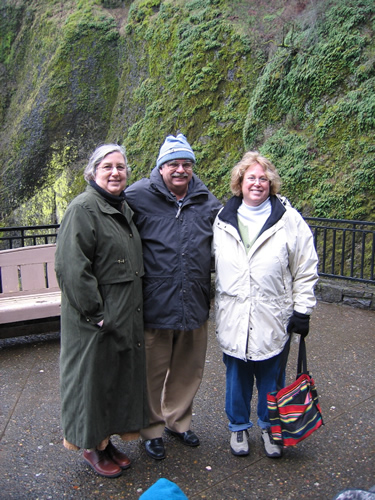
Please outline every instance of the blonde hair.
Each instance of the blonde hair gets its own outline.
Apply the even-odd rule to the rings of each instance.
[[[232,193],[236,196],[242,196],[242,184],[245,173],[248,169],[250,167],[257,163],[263,168],[264,172],[270,183],[270,195],[275,195],[280,192],[281,180],[275,166],[266,158],[262,156],[256,151],[247,151],[244,155],[240,162],[234,166],[231,172],[231,179],[230,186]]]

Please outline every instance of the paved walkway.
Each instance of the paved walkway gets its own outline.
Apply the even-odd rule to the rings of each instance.
[[[313,315],[310,335],[307,339],[308,367],[315,379],[320,397],[325,426],[294,448],[288,448],[281,460],[271,460],[264,455],[259,429],[255,428],[250,433],[250,456],[234,458],[229,449],[229,433],[224,409],[224,368],[216,342],[213,322],[210,323],[210,337],[204,381],[196,399],[193,428],[202,440],[199,448],[187,448],[171,437],[166,437],[167,458],[159,463],[148,457],[139,442],[124,443],[114,440],[132,458],[132,467],[115,480],[98,477],[83,461],[80,452],[69,452],[61,445],[60,412],[58,374],[59,344],[58,336],[0,341],[0,499],[136,499],[161,476],[177,483],[190,500],[297,499],[331,499],[342,490],[350,487],[367,490],[375,484],[374,404],[375,312],[320,302]],[[293,344],[288,371],[288,383],[294,377],[297,345]]]

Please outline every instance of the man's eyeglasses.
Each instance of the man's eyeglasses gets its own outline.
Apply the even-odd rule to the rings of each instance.
[[[122,165],[115,166],[109,165],[105,165],[103,166],[97,167],[105,172],[114,172],[112,171],[116,168],[119,173],[122,173],[126,171],[126,166]]]
[[[179,162],[177,161],[171,161],[173,162],[168,162],[164,165],[166,166],[171,170],[177,170],[180,166],[186,171],[192,170],[194,165],[194,163],[190,161]]]

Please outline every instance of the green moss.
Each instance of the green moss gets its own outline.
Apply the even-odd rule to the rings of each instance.
[[[374,5],[370,0],[321,1],[295,4],[278,0],[250,5],[242,0],[200,0],[172,2],[168,0],[67,0],[63,3],[52,0],[19,0],[16,5],[8,1],[0,21],[3,35],[0,44],[1,149],[0,154],[0,211],[3,221],[10,220],[15,206],[22,207],[16,215],[35,220],[39,211],[47,220],[54,209],[59,220],[70,199],[85,188],[81,173],[88,156],[99,143],[112,141],[126,144],[133,181],[149,174],[166,135],[184,132],[196,153],[198,174],[218,197],[228,199],[230,171],[246,149],[258,149],[272,158],[283,176],[283,191],[297,208],[307,214],[328,217],[374,219],[374,172],[375,70]],[[44,191],[52,200],[37,209],[38,195],[44,199]]]
[[[1,209],[4,218],[14,209],[14,200],[19,204],[35,195],[50,179],[48,165],[52,158],[51,143],[58,143],[60,148],[64,148],[65,138],[72,133],[75,141],[84,143],[84,150],[79,153],[86,157],[88,149],[105,140],[118,88],[118,80],[115,70],[118,61],[117,42],[119,35],[114,18],[105,14],[95,6],[95,2],[87,1],[82,4],[85,8],[66,12],[66,19],[62,22],[59,10],[52,17],[50,9],[42,10],[42,3],[30,5],[24,16],[27,20],[20,29],[17,41],[12,46],[14,60],[10,64],[10,73],[17,72],[19,83],[7,110],[7,134],[3,136],[4,147],[0,152],[0,161],[3,166],[0,186],[7,186],[7,194],[2,200]],[[71,7],[69,2],[66,7]]]
[[[22,6],[0,6],[0,30],[1,34],[0,39],[0,63],[6,63],[12,51],[12,47],[22,24],[24,9]]]
[[[146,78],[133,93],[134,105],[144,108],[144,115],[134,121],[125,136],[129,157],[133,163],[134,180],[148,174],[155,161],[160,146],[167,134],[183,131],[196,152],[198,173],[219,196],[228,192],[226,172],[238,159],[242,146],[241,134],[248,96],[255,79],[249,47],[236,33],[222,15],[225,5],[222,1],[212,1],[198,0],[180,6],[162,3],[159,12],[151,11],[148,2],[133,3],[129,23],[129,31],[139,41],[140,51],[139,55],[148,69]],[[147,39],[147,47],[141,42]]]
[[[284,191],[298,208],[311,215],[325,217],[373,219],[374,213],[369,206],[369,200],[374,198],[374,186],[375,156],[370,144],[374,144],[375,113],[373,65],[374,41],[370,35],[373,31],[374,6],[372,2],[348,2],[340,1],[326,11],[314,27],[301,25],[293,31],[293,42],[286,36],[286,47],[280,48],[265,68],[251,97],[249,109],[244,129],[244,141],[247,148],[254,149],[258,148],[273,157],[284,179]]]

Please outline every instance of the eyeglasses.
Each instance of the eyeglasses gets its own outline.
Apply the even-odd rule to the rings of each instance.
[[[186,171],[192,170],[193,168],[194,163],[189,161],[180,162],[176,161],[172,161],[174,162],[169,162],[165,164],[170,170],[176,170],[180,166]]]
[[[246,178],[249,182],[256,183],[257,180],[261,184],[269,182],[269,179],[265,177],[256,178],[255,176],[248,176],[250,177],[246,177]]]
[[[109,165],[106,165],[98,167],[98,169],[102,169],[105,172],[113,172],[114,168],[115,169],[120,173],[122,173],[126,171],[126,166],[122,165],[115,166]]]

